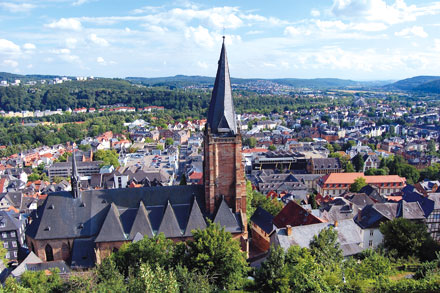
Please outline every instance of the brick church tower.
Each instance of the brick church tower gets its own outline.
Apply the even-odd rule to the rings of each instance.
[[[204,148],[204,178],[206,211],[213,214],[223,198],[229,206],[235,212],[246,213],[246,184],[244,174],[244,168],[242,162],[242,138],[237,124],[233,102],[229,70],[225,46],[223,36],[223,42],[216,77],[209,108],[207,123],[205,127]]]

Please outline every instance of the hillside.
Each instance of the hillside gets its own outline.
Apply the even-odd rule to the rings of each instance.
[[[309,88],[320,89],[337,88],[356,87],[369,86],[373,84],[373,82],[363,82],[333,78],[300,79],[296,78],[270,79],[261,79],[253,78],[249,79],[237,78],[231,78],[231,83],[241,85],[249,83],[255,83],[261,81],[273,82],[281,85],[290,86],[297,88]],[[199,76],[193,76],[178,75],[170,77],[158,77],[154,78],[136,77],[127,77],[126,80],[136,83],[140,83],[149,86],[185,87],[190,86],[213,86],[215,80],[213,77]]]
[[[429,84],[434,81],[439,80],[440,80],[440,76],[418,76],[410,78],[401,80],[391,84],[385,86],[385,88],[392,89],[397,89],[411,91],[429,91],[433,90],[434,92],[438,92],[440,89],[440,87],[434,85],[436,84],[430,85]]]
[[[414,88],[414,90],[423,92],[434,93],[440,94],[440,77],[439,79],[429,82],[422,84]]]

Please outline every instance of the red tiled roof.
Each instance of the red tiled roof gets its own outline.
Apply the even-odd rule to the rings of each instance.
[[[364,173],[330,173],[323,178],[323,184],[350,184],[354,183],[355,179],[360,177],[365,178],[367,184],[390,183],[404,183],[406,182],[405,178],[401,177],[397,175],[385,175],[369,176],[365,176]]]
[[[310,213],[295,202],[291,200],[281,211],[273,220],[273,224],[279,228],[287,227],[285,225],[296,226],[307,225],[311,224],[315,224],[325,222]]]

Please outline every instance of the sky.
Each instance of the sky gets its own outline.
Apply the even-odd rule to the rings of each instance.
[[[0,0],[0,71],[22,74],[50,74],[74,76],[123,77],[131,76],[148,77],[173,76],[177,74],[215,76],[223,35],[224,35],[230,67],[231,76],[245,78],[321,78],[328,77],[358,80],[396,80],[419,75],[440,75],[440,1],[392,0],[299,0],[191,1],[76,0]]]

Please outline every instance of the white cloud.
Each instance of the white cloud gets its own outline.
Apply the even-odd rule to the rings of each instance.
[[[27,12],[36,7],[35,5],[28,3],[20,3],[20,4],[8,2],[0,2],[0,7],[11,12],[16,13],[23,12]]]
[[[66,38],[65,41],[66,47],[73,49],[77,47],[76,46],[78,42],[79,41],[75,38],[69,37],[70,38]]]
[[[84,4],[90,1],[88,0],[78,0],[73,3],[71,4],[74,6],[79,6]]]
[[[106,62],[103,57],[97,57],[96,62],[100,64],[105,65],[106,63]]]
[[[96,34],[90,34],[88,37],[90,41],[94,42],[93,43],[104,47],[109,45],[109,42],[103,38],[98,37]]]
[[[200,68],[204,69],[208,69],[209,67],[207,63],[203,61],[198,61],[197,64]]]
[[[72,18],[61,18],[61,19],[45,25],[47,27],[57,29],[61,29],[70,30],[79,31],[82,29],[82,25],[80,21],[78,19]]]
[[[19,65],[17,61],[8,59],[3,61],[3,65],[13,68],[19,67],[17,66]]]
[[[36,49],[36,48],[35,44],[31,43],[26,43],[23,45],[23,49],[28,50],[32,50]]]
[[[395,33],[396,36],[405,37],[410,37],[414,36],[424,38],[428,37],[428,34],[425,32],[423,27],[419,26],[412,26],[414,27],[407,28]]]
[[[19,53],[20,51],[20,46],[17,45],[11,41],[4,39],[0,39],[0,52],[5,53]]]
[[[434,42],[434,49],[438,51],[440,51],[440,39],[435,39]]]
[[[202,26],[198,26],[197,28],[191,27],[187,28],[185,32],[185,36],[187,39],[191,39],[198,45],[203,47],[212,48],[214,45],[214,40],[210,33],[208,29]]]
[[[70,50],[66,48],[61,48],[63,49],[54,49],[50,51],[51,53],[56,54],[70,54],[71,51]]]
[[[291,36],[296,36],[300,34],[300,31],[296,28],[292,26],[287,26],[289,27],[286,27],[284,31],[284,35]]]
[[[319,17],[321,14],[319,10],[313,9],[311,11],[311,15],[314,17]]]
[[[436,2],[425,5],[418,6],[414,5],[407,5],[404,0],[394,0],[393,4],[389,4],[383,0],[334,0],[332,8],[330,10],[332,14],[338,17],[355,18],[361,17],[370,21],[380,21],[389,24],[394,24],[416,20],[418,16],[438,14],[440,11],[440,3]]]

